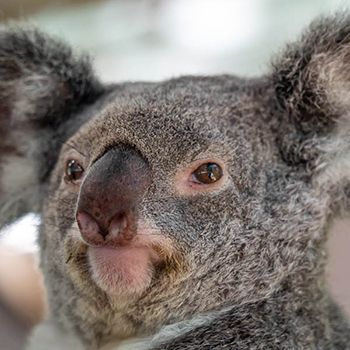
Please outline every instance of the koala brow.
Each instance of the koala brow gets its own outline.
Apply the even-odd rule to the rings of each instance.
[[[84,157],[85,158],[88,156],[80,150],[79,150],[77,145],[72,141],[67,141],[69,142],[64,142],[65,145],[73,149],[78,153]]]

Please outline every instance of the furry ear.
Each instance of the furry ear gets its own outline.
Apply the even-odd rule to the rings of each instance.
[[[88,60],[84,58],[76,58],[68,47],[59,41],[47,37],[34,29],[12,27],[0,30],[0,226],[10,222],[29,211],[37,211],[40,205],[40,192],[55,162],[62,140],[55,136],[63,125],[83,108],[92,103],[103,94],[103,87],[94,77]],[[60,135],[64,138],[70,135]]]
[[[326,18],[320,18],[313,23],[297,43],[288,46],[286,50],[274,64],[273,79],[280,119],[278,134],[281,151],[286,162],[292,165],[306,165],[310,168],[327,169],[334,172],[334,181],[350,174],[350,14],[345,13]]]

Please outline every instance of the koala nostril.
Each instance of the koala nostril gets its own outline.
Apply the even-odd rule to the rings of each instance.
[[[125,244],[133,239],[135,231],[131,222],[132,220],[128,214],[124,212],[114,215],[108,227],[103,225],[99,220],[85,211],[78,211],[76,215],[76,220],[83,239],[86,243],[94,245],[108,244],[112,242],[117,245],[121,244]]]
[[[81,211],[76,214],[76,220],[81,233],[84,239],[88,241],[91,240],[93,241],[100,233],[100,228],[96,220],[87,213],[83,211]]]
[[[126,236],[125,232],[127,232],[128,226],[128,222],[127,215],[124,213],[117,213],[119,214],[115,215],[111,222],[109,226],[109,234],[113,237],[117,237],[122,234],[126,239]]]

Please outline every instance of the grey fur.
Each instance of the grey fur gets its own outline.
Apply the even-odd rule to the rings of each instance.
[[[314,22],[298,42],[291,45],[275,60],[270,74],[257,79],[243,79],[228,75],[209,77],[183,77],[158,83],[126,83],[105,87],[94,78],[88,63],[75,58],[66,47],[35,31],[28,34],[19,28],[4,30],[0,35],[0,95],[2,103],[0,124],[1,196],[2,212],[1,223],[5,224],[34,208],[43,215],[40,232],[41,264],[47,285],[50,308],[50,322],[58,333],[70,332],[90,350],[113,344],[114,349],[126,338],[145,338],[152,349],[241,349],[332,349],[339,350],[350,349],[350,325],[328,294],[325,279],[327,229],[333,219],[349,210],[350,149],[350,15],[340,14],[330,18],[321,18]],[[137,149],[148,162],[153,173],[153,182],[140,206],[140,215],[150,223],[155,233],[167,237],[176,253],[154,270],[152,284],[141,297],[130,298],[128,302],[111,298],[92,281],[85,246],[77,242],[78,231],[74,217],[78,193],[68,189],[62,179],[67,158],[73,151],[88,172],[94,161],[110,148],[126,143]],[[217,158],[226,164],[229,176],[223,188],[197,196],[184,196],[174,190],[174,174],[198,158]],[[149,343],[149,339],[169,325],[189,321],[179,334]],[[11,179],[9,169],[26,168],[22,176]],[[209,314],[204,323],[192,321]],[[25,183],[30,172],[31,183]]]

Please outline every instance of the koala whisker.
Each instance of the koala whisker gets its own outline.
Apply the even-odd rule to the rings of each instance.
[[[70,253],[68,257],[65,262],[67,265],[72,258],[73,256],[73,253],[71,253],[71,255]]]
[[[50,217],[46,216],[42,223],[35,225],[39,228],[42,224],[53,227],[58,229],[62,229],[63,228],[58,225],[55,217]],[[139,233],[139,232],[135,235],[138,236],[163,236],[163,234],[161,233]],[[59,218],[73,220],[73,217],[67,216],[60,214]],[[80,232],[79,228],[74,226],[70,226],[69,230],[73,230],[77,232]]]
[[[151,203],[159,203],[163,200],[174,199],[172,200],[177,200],[179,199],[175,196],[166,196],[162,197],[158,197],[157,199],[146,199],[144,198],[141,203],[146,203],[144,204]]]

